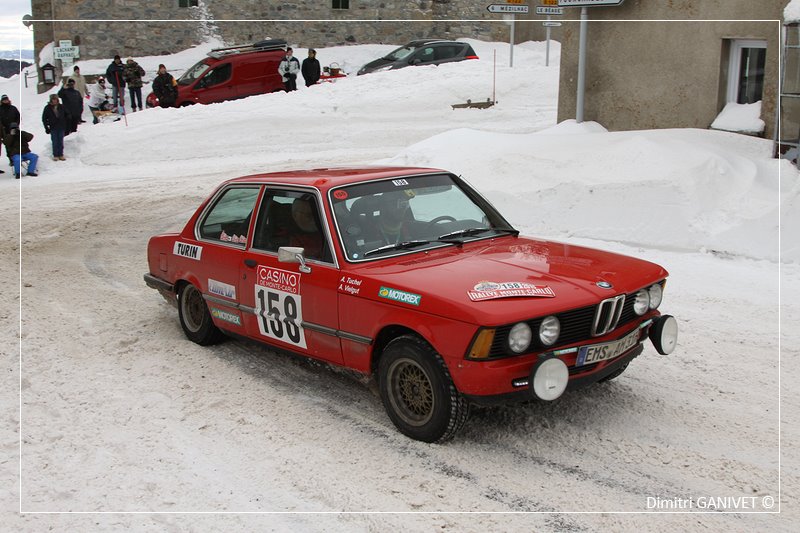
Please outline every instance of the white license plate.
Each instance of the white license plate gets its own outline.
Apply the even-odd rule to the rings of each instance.
[[[621,339],[614,341],[600,344],[583,346],[579,348],[576,366],[581,366],[595,363],[614,358],[622,354],[637,344],[640,332],[638,328]]]

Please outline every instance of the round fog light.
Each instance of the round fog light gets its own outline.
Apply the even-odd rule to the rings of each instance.
[[[532,383],[534,395],[541,400],[550,401],[554,400],[561,396],[566,389],[569,377],[568,369],[565,363],[560,359],[556,357],[552,357],[539,363],[534,369],[532,379]]]
[[[651,326],[649,336],[655,348],[660,354],[665,355],[671,354],[677,344],[678,330],[677,320],[672,316],[668,315],[664,315]]]

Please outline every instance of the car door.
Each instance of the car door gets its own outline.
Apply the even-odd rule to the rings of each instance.
[[[250,231],[252,217],[261,189],[257,184],[236,184],[219,191],[199,219],[195,231],[196,240],[193,246],[176,246],[174,253],[190,257],[197,263],[194,272],[194,276],[205,299],[214,323],[220,328],[242,335],[246,334],[240,303],[241,294],[237,292],[240,273],[240,267]]]
[[[196,102],[205,104],[229,100],[236,98],[236,90],[233,77],[233,64],[229,62],[223,64],[217,65],[204,74],[196,84],[193,91]]]
[[[342,358],[338,329],[337,292],[339,272],[332,255],[330,239],[318,192],[314,189],[276,187],[266,187],[256,218],[251,247],[244,253],[240,271],[239,289],[242,306],[249,311],[245,319],[245,326],[250,337],[320,359],[341,364]],[[297,262],[280,262],[278,249],[288,246],[304,248],[304,264]],[[313,222],[304,221],[299,218],[301,202],[310,209],[306,214]]]

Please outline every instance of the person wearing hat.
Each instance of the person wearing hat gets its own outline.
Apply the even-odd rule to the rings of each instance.
[[[124,105],[124,93],[121,94],[125,87],[124,68],[122,61],[119,55],[115,55],[114,59],[107,69],[106,74],[106,78],[112,87],[112,94],[113,104],[117,109],[120,114],[124,114],[124,106],[120,104],[120,99]]]
[[[33,135],[25,131],[21,131],[16,123],[11,123],[9,129],[3,138],[3,142],[5,146],[14,167],[15,178],[19,180],[21,173],[21,161],[29,161],[27,176],[37,176],[36,168],[38,159],[38,155],[30,151],[29,142],[33,139]]]
[[[160,107],[165,108],[174,106],[177,100],[178,93],[176,87],[177,83],[174,79],[172,75],[168,73],[164,64],[159,64],[158,73],[152,84],[153,92],[158,99]]]
[[[128,86],[130,98],[130,106],[135,113],[138,104],[138,109],[142,111],[142,78],[145,74],[145,70],[135,61],[129,58],[126,62],[124,69],[124,79]]]
[[[84,106],[82,96],[75,88],[75,82],[71,77],[67,81],[66,86],[58,91],[58,95],[69,113],[70,117],[65,134],[68,135],[73,132],[77,131],[78,125],[82,115]]]
[[[42,116],[42,120],[46,133],[50,133],[52,143],[53,159],[62,161],[66,160],[63,154],[64,142],[64,138],[69,118],[69,112],[63,105],[59,103],[59,98],[57,94],[51,94],[49,98],[49,103],[45,106]]]
[[[20,123],[20,114],[17,108],[13,105],[12,105],[8,95],[4,94],[0,98],[0,132],[8,132],[12,123]],[[11,165],[11,158],[9,155],[9,162]]]
[[[320,64],[316,57],[316,51],[313,49],[309,49],[307,58],[303,60],[301,70],[305,83],[306,87],[316,84],[320,78],[321,72]]]

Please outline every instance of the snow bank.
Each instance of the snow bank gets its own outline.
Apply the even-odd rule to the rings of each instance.
[[[740,104],[733,102],[729,102],[711,124],[711,128],[713,129],[750,134],[759,134],[763,132],[765,127],[765,122],[760,118],[762,103],[763,102],[759,101],[752,104]]]
[[[800,22],[800,0],[791,0],[787,5],[784,10],[784,23],[796,23]]]

